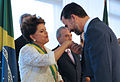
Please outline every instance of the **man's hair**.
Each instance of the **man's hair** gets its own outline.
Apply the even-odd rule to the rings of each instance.
[[[63,9],[61,13],[61,15],[60,19],[62,20],[62,16],[63,17],[66,19],[71,19],[71,15],[73,14],[79,16],[77,17],[85,18],[83,17],[88,16],[84,9],[79,5],[73,2],[68,4],[63,8]]]
[[[21,16],[19,22],[21,24],[22,24],[23,18],[30,16],[32,15],[27,13],[26,13],[22,15]]]
[[[56,36],[56,38],[61,37],[61,30],[64,29],[68,29],[64,26],[61,26],[61,27],[57,29]]]

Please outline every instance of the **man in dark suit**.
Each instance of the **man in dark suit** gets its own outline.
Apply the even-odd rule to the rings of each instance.
[[[80,82],[81,74],[81,69],[80,56],[79,55],[74,53],[69,49],[68,49],[67,49],[60,58],[57,62],[58,68],[59,71],[62,76],[62,77],[64,81],[65,82]],[[60,27],[57,31],[56,36],[59,43],[59,45],[54,49],[52,50],[54,50],[61,45],[64,41],[68,40],[72,40],[72,35],[66,27]],[[70,56],[69,53],[66,52],[69,50],[70,52]],[[80,51],[79,54],[81,53]],[[75,45],[77,45],[76,43]],[[80,46],[79,48],[81,48]]]
[[[18,64],[19,52],[22,47],[26,44],[28,43],[22,35],[15,40],[15,44],[16,56],[17,61],[18,75],[18,81],[20,82],[20,76]],[[22,15],[21,14],[20,21],[20,27],[21,27],[22,22],[26,21],[24,20],[30,17],[31,15],[26,13]]]
[[[119,66],[120,58],[120,51],[118,42],[116,37],[112,30],[104,23],[98,18],[90,18],[85,11],[81,6],[77,4],[72,2],[72,3],[66,5],[63,9],[61,14],[61,18],[62,22],[66,25],[71,32],[75,32],[78,36],[79,35],[84,31],[85,40],[84,45],[84,49],[83,66],[82,65],[83,69],[84,76],[89,76],[91,80],[91,82],[120,82],[120,64]]]

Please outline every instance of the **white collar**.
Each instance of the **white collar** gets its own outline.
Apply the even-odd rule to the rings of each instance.
[[[84,27],[84,33],[86,33],[88,26],[92,19],[95,19],[93,18],[89,18],[86,23]]]
[[[65,52],[67,52],[67,50],[69,50],[71,54],[71,50],[69,49],[66,49]]]

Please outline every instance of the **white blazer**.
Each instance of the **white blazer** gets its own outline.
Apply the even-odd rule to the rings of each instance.
[[[52,51],[49,49],[45,47],[46,50],[48,54],[43,54],[45,55],[40,54],[37,49],[32,46],[26,45],[23,47],[22,47],[19,54],[20,54],[19,57],[19,62],[18,60],[19,66],[20,75],[21,79],[21,82],[55,82],[50,69],[49,66],[53,64],[57,64],[56,63],[54,55],[54,51]],[[59,74],[58,72],[58,79],[59,81],[63,79],[62,78]]]

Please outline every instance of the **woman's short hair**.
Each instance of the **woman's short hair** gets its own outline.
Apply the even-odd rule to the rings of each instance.
[[[36,17],[36,15],[31,16],[28,20],[27,18],[21,25],[21,30],[22,34],[27,41],[29,42],[33,41],[30,37],[30,35],[34,34],[36,32],[38,24],[45,24],[45,21],[40,17]]]

